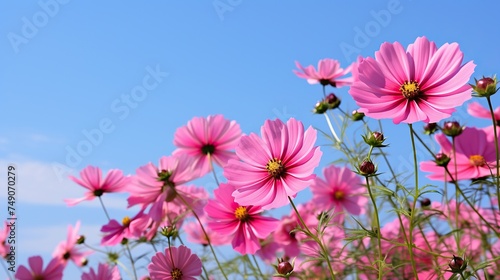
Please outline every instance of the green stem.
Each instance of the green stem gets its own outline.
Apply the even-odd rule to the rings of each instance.
[[[134,279],[136,280],[138,279],[137,274],[135,267],[135,262],[134,260],[128,244],[129,243],[125,244],[128,254],[130,259],[133,272],[134,276]]]
[[[383,274],[382,267],[381,263],[385,261],[384,260],[382,256],[381,233],[381,229],[380,225],[378,209],[376,202],[376,201],[371,190],[368,176],[365,177],[366,180],[366,184],[369,194],[371,200],[374,208],[375,216],[376,227],[378,247],[378,258],[379,262],[378,269],[378,280],[382,279]]]
[[[221,264],[220,263],[214,250],[209,237],[199,217],[196,212],[192,209],[191,205],[178,193],[177,195],[180,199],[191,211],[197,220],[208,242],[208,244],[216,262],[225,279],[228,280],[227,276],[224,271]]]
[[[414,219],[417,200],[419,196],[418,177],[418,166],[416,150],[415,144],[414,133],[413,129],[412,124],[409,124],[411,140],[413,154],[414,168],[415,187],[414,200],[411,208],[409,226],[409,243],[407,244],[409,251],[410,258],[412,269],[416,279],[418,280],[418,275],[416,267],[416,264],[413,252],[413,236],[414,222],[413,224]]]
[[[99,200],[101,205],[108,220],[109,221],[111,220],[109,215],[102,200],[101,196],[98,196]]]
[[[263,280],[266,279],[261,269],[255,256],[256,255],[252,255],[252,258],[255,263],[255,265],[259,273]]]
[[[498,143],[497,127],[497,123],[496,119],[494,115],[494,112],[491,101],[490,96],[487,96],[487,100],[490,111],[492,118],[494,134],[495,149],[496,157],[496,180],[497,194],[498,206],[500,210],[500,164],[499,166],[500,158],[500,153]]]
[[[329,252],[325,247],[321,239],[312,233],[302,218],[294,203],[292,199],[291,199],[289,195],[288,198],[294,210],[298,217],[302,227],[309,237],[310,237],[320,246],[321,254],[327,262],[329,270],[331,275],[331,280],[335,280],[335,276],[333,268],[330,260],[329,253]]]

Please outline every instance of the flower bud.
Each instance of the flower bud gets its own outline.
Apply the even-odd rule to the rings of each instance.
[[[160,233],[164,236],[168,238],[173,237],[173,238],[177,237],[178,233],[178,232],[175,226],[165,226],[161,228],[161,232]]]
[[[359,170],[362,176],[368,176],[373,174],[376,172],[376,168],[372,161],[368,159],[365,159],[359,166]]]
[[[292,264],[290,262],[286,261],[282,258],[278,258],[278,264],[276,268],[277,272],[280,276],[288,276],[293,272],[294,268]]]
[[[313,110],[313,113],[318,114],[322,114],[326,112],[329,108],[329,105],[323,101],[318,101],[320,102],[317,102]]]
[[[453,257],[449,264],[449,266],[452,272],[454,273],[458,273],[463,272],[467,267],[467,263],[462,259],[464,258],[458,257],[453,255]]]
[[[427,123],[424,127],[424,133],[427,135],[431,135],[435,133],[438,129],[438,127],[436,123]]]
[[[484,77],[479,80],[474,80],[476,81],[476,85],[472,85],[473,89],[477,94],[480,97],[488,97],[494,94],[498,91],[497,85],[497,81],[496,77],[490,78],[492,77]]]
[[[439,153],[435,155],[435,160],[434,160],[437,165],[442,167],[446,167],[448,164],[450,160],[450,159],[446,154],[442,153]]]
[[[85,237],[84,235],[80,235],[76,242],[76,244],[81,245],[79,244],[84,244],[85,242]]]
[[[425,198],[421,200],[420,199],[420,203],[421,207],[427,207],[431,205],[431,200],[429,198]]]
[[[363,119],[365,115],[364,113],[360,112],[359,112],[356,110],[355,109],[352,113],[352,116],[351,116],[354,121],[358,121]]]
[[[383,143],[385,140],[384,135],[380,132],[374,132],[366,136],[362,136],[365,142],[366,143],[371,146],[376,147],[385,147],[388,145],[383,145]]]
[[[452,137],[453,137],[457,136],[461,134],[463,130],[463,127],[456,121],[446,121],[443,126],[442,128],[442,132],[446,135]]]
[[[82,268],[83,266],[87,266],[88,262],[88,258],[87,260],[86,258],[82,260],[81,264]]]
[[[328,105],[328,109],[334,109],[338,107],[340,105],[341,101],[342,100],[338,99],[334,93],[330,93],[324,100],[327,105]]]

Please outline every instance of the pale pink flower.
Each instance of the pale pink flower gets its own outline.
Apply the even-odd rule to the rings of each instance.
[[[77,266],[82,266],[87,256],[91,254],[91,251],[81,251],[76,247],[78,238],[79,239],[80,235],[78,233],[80,226],[80,221],[77,222],[74,228],[69,224],[68,229],[67,240],[60,242],[56,248],[53,253],[53,257],[59,260],[61,264],[66,265],[69,260],[73,261]]]
[[[342,168],[331,165],[323,169],[324,179],[316,177],[311,185],[311,190],[313,194],[313,203],[315,203],[319,209],[327,211],[334,209],[336,213],[344,210],[354,215],[365,214],[368,198],[365,196],[366,190],[362,183],[360,178],[352,171],[346,167],[342,167]]]
[[[207,174],[212,168],[212,164],[214,163],[222,167],[226,164],[229,159],[236,158],[235,154],[233,150],[237,144],[242,134],[239,124],[234,121],[227,120],[221,115],[212,115],[205,118],[199,117],[195,117],[184,126],[176,130],[174,137],[174,145],[178,147],[173,153],[173,155],[186,154],[194,159],[193,165],[195,170],[200,172],[200,176]]]
[[[483,118],[491,120],[491,114],[490,110],[484,107],[478,102],[473,102],[469,104],[467,108],[467,112],[472,116],[479,118]],[[496,107],[498,108],[494,109],[494,113],[495,121],[500,124],[500,107]]]
[[[359,111],[374,119],[392,118],[394,123],[413,123],[418,121],[431,122],[437,122],[450,116],[456,108],[472,97],[472,89],[468,82],[474,70],[475,65],[471,62],[462,65],[463,55],[457,43],[445,44],[438,49],[434,42],[430,42],[426,37],[420,37],[405,50],[399,42],[382,44],[380,50],[375,53],[375,58],[366,58],[358,65],[359,79],[353,83],[349,92],[359,107]]]
[[[297,257],[300,253],[300,244],[297,238],[297,235],[302,233],[298,231],[293,231],[297,228],[300,228],[300,221],[295,213],[292,208],[292,212],[290,215],[282,217],[276,229],[273,234],[273,238],[284,250],[285,256],[290,257]]]
[[[193,168],[193,159],[186,155],[181,155],[177,156],[161,157],[158,167],[151,163],[138,168],[129,189],[130,195],[128,199],[128,206],[140,205],[144,209],[151,205],[149,214],[154,221],[162,221],[162,214],[167,206],[167,202],[171,202],[175,199],[178,199],[178,186],[197,178],[198,174]]]
[[[82,280],[121,280],[121,278],[118,267],[115,265],[111,266],[105,263],[99,263],[99,265],[96,273],[93,268],[90,268],[90,271],[86,273],[83,273],[81,277]]]
[[[212,245],[225,245],[231,242],[230,236],[221,235],[214,231],[208,226],[208,222],[206,216],[207,215],[199,215],[200,223],[197,219],[186,223],[183,228],[187,235],[187,240],[190,242],[203,245],[204,246],[208,246],[209,242]],[[204,229],[207,234],[206,236],[201,227],[200,222],[202,223]]]
[[[230,160],[224,169],[224,174],[230,184],[237,187],[233,195],[237,204],[260,206],[264,209],[269,209],[283,206],[288,203],[288,197],[295,197],[297,193],[307,187],[316,176],[313,172],[318,165],[322,154],[319,148],[314,146],[316,139],[316,131],[311,126],[305,131],[301,122],[292,118],[285,124],[279,119],[273,121],[267,120],[261,129],[261,138],[253,133],[248,136],[242,136],[239,144],[236,149],[236,154],[241,161]]]
[[[59,260],[55,258],[51,260],[45,269],[43,269],[43,260],[41,256],[33,256],[28,259],[29,269],[23,265],[18,268],[15,275],[15,279],[20,280],[38,280],[42,279],[59,280],[63,277],[64,266]]]
[[[113,246],[119,244],[124,238],[131,239],[135,239],[140,237],[142,233],[147,227],[146,221],[144,218],[145,214],[141,211],[136,215],[132,219],[127,216],[123,218],[121,223],[114,219],[110,220],[108,224],[102,226],[101,231],[104,234],[101,240],[101,245],[106,246]]]
[[[85,200],[92,200],[97,197],[101,196],[105,193],[112,193],[124,191],[130,181],[130,177],[123,175],[122,171],[115,169],[109,171],[104,179],[102,179],[102,172],[100,168],[92,166],[88,166],[80,172],[80,179],[73,176],[69,176],[70,179],[88,190],[85,194],[83,198],[73,199],[64,199],[68,206],[73,206]]]
[[[183,245],[176,247],[172,247],[166,248],[164,252],[158,252],[152,257],[151,262],[148,266],[148,270],[150,274],[151,280],[196,280],[198,276],[200,276],[202,272],[202,265],[201,261],[197,255],[192,253],[190,249]]]
[[[351,65],[345,69],[340,67],[340,63],[336,60],[332,59],[323,59],[318,62],[318,69],[316,70],[314,66],[310,65],[304,68],[299,62],[295,62],[297,67],[301,71],[295,70],[293,71],[298,77],[306,79],[309,84],[314,84],[319,83],[325,86],[329,84],[335,87],[340,87],[349,85],[352,83],[353,77],[339,78],[346,75],[351,71]]]
[[[235,191],[232,185],[221,183],[219,188],[214,191],[215,198],[209,201],[205,207],[205,211],[207,215],[211,220],[208,224],[211,229],[218,234],[232,237],[232,243],[233,249],[242,254],[253,254],[260,249],[260,244],[259,239],[265,239],[276,227],[278,222],[275,218],[261,216],[262,208],[257,206],[244,206],[240,205],[234,201],[234,197],[231,194]]]
[[[447,155],[451,159],[447,166],[448,169],[455,180],[473,179],[488,176],[496,173],[495,167],[496,163],[495,144],[484,129],[480,129],[472,127],[466,127],[461,134],[455,137],[456,155],[456,160],[454,156],[452,142],[443,134],[436,134],[435,138],[441,147],[441,152]],[[420,163],[420,169],[425,172],[432,172],[427,177],[434,180],[451,181],[450,175],[445,172],[445,168],[439,166],[433,161],[425,161]]]

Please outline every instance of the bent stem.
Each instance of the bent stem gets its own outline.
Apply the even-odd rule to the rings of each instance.
[[[289,195],[288,198],[301,224],[301,226],[309,237],[310,237],[319,245],[321,250],[321,254],[327,262],[331,277],[332,280],[335,280],[335,276],[328,252],[321,239],[317,236],[312,233],[302,218],[294,203],[292,199],[291,199]]]
[[[192,207],[191,206],[178,192],[177,195],[180,199],[188,208],[192,212],[199,224],[208,242],[208,244],[216,262],[218,266],[218,267],[226,280],[228,280],[227,276],[224,271],[220,263],[214,250],[209,237],[199,217]]]
[[[322,114],[325,116],[325,117],[330,130],[333,136],[338,143],[341,143],[341,141],[337,135],[333,127],[329,117],[328,118],[328,114],[326,114],[326,112]]]
[[[128,244],[128,241],[127,244],[125,244],[127,252],[128,252],[128,255],[130,259],[133,272],[134,276],[134,279],[136,280],[138,279],[137,274],[135,267],[135,262],[132,255],[130,248]]]
[[[378,208],[375,199],[371,190],[368,176],[365,176],[367,189],[368,189],[370,198],[372,202],[374,208],[375,220],[377,229],[376,231],[377,233],[378,251],[379,266],[378,269],[378,279],[382,279],[382,275],[383,276],[381,263],[385,261],[382,257],[381,235],[381,230],[379,218]]]
[[[498,206],[500,210],[500,168],[499,164],[500,160],[500,153],[498,143],[497,127],[497,123],[494,115],[494,111],[491,102],[490,96],[487,96],[487,100],[492,119],[493,124],[494,136],[495,147],[496,159],[496,180],[497,194]]]

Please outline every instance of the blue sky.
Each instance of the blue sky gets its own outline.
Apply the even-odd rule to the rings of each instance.
[[[81,196],[84,191],[66,178],[70,174],[76,174],[87,165],[97,165],[104,169],[118,168],[129,174],[150,161],[156,163],[162,155],[169,155],[173,150],[173,132],[193,117],[219,113],[237,121],[245,133],[257,132],[266,119],[295,117],[307,124],[326,130],[324,118],[311,114],[311,109],[322,95],[320,86],[311,86],[293,74],[296,59],[304,65],[315,64],[322,58],[337,58],[345,68],[359,55],[372,56],[384,41],[398,41],[406,46],[423,34],[440,46],[447,42],[459,42],[466,61],[474,60],[476,67],[475,77],[495,74],[500,61],[498,23],[494,16],[485,16],[500,8],[497,1],[488,1],[475,5],[453,1],[411,1],[405,0],[371,1],[290,1],[285,4],[274,2],[236,0],[200,1],[101,2],[41,0],[37,1],[3,1],[0,5],[0,16],[2,20],[0,46],[0,119],[0,168],[5,169],[9,163],[15,163],[19,170],[17,202],[18,214],[18,264],[26,264],[28,256],[41,254],[47,261],[58,242],[65,239],[67,226],[81,219],[83,231],[97,232],[105,219],[96,201],[68,209],[61,199]],[[384,121],[384,132],[389,138],[393,158],[403,170],[410,165],[408,128]],[[126,213],[124,197],[115,196],[104,199],[119,217]],[[344,87],[333,91],[342,99],[342,108],[349,111],[357,108]],[[475,120],[467,115],[463,106],[454,117],[470,125],[486,126],[488,122]],[[0,193],[0,218],[6,217],[6,192]],[[324,150],[323,165],[337,158],[340,154]],[[209,189],[214,189],[213,179],[207,178],[199,182]],[[75,268],[69,268],[67,276],[79,274]],[[493,96],[494,105],[498,106],[498,96]],[[94,257],[93,265],[99,261],[99,257]],[[319,144],[327,142],[320,136]]]

